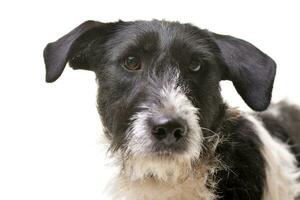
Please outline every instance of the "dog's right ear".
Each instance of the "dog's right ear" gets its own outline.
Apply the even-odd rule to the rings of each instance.
[[[256,111],[262,111],[266,109],[269,105],[271,100],[274,80],[276,72],[276,64],[273,59],[261,51],[256,47],[250,43],[240,39],[231,36],[225,35],[216,34],[211,32],[212,37],[218,46],[220,50],[224,68],[223,75],[222,79],[232,81],[237,91],[250,108]]]
[[[81,69],[92,70],[88,63],[88,56],[90,44],[96,39],[103,36],[107,31],[108,27],[112,24],[108,24],[94,21],[86,21],[77,27],[67,34],[56,41],[48,44],[45,48],[43,54],[46,67],[46,82],[53,82],[59,78],[63,71],[68,61],[70,61],[70,66],[74,69]]]

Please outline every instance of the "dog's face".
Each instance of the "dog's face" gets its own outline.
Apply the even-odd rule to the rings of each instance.
[[[226,79],[231,80],[239,93],[249,106],[255,110],[264,110],[269,104],[275,72],[275,64],[271,59],[249,43],[229,36],[218,35],[191,25],[174,22],[158,21],[148,21],[105,23],[93,22],[89,21],[76,28],[71,32],[54,43],[49,44],[44,51],[48,82],[54,81],[59,77],[68,61],[73,69],[85,69],[95,71],[98,83],[98,108],[107,136],[111,142],[111,149],[115,152],[120,152],[127,169],[138,178],[149,176],[156,176],[163,179],[171,174],[181,174],[173,169],[175,165],[189,166],[193,160],[198,159],[201,152],[204,140],[202,129],[213,129],[217,119],[223,107],[223,103],[220,93],[219,82]],[[162,170],[163,166],[167,169]]]
[[[112,138],[113,148],[121,148],[132,154],[159,154],[186,153],[195,158],[199,156],[202,136],[200,126],[209,127],[221,101],[219,90],[219,82],[221,78],[220,69],[214,54],[217,50],[217,46],[209,39],[208,34],[190,25],[184,25],[156,21],[152,22],[139,22],[123,24],[118,32],[106,42],[104,54],[96,54],[94,66],[98,66],[96,72],[99,88],[98,107],[104,124],[108,131],[108,135]]]

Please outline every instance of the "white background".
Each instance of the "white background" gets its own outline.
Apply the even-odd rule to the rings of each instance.
[[[241,1],[165,1],[161,0],[135,1],[64,1],[55,0],[49,1],[13,1],[0,2],[0,114],[0,200],[7,200],[60,200],[73,199],[92,200],[107,199],[103,194],[104,188],[112,173],[111,167],[106,165],[104,145],[100,143],[101,127],[96,107],[96,88],[95,77],[93,73],[84,71],[73,71],[67,67],[60,79],[51,85],[44,82],[45,72],[42,55],[43,49],[47,43],[57,39],[84,21],[90,19],[106,22],[115,21],[119,19],[128,20],[145,19],[149,20],[153,18],[189,22],[212,31],[239,37],[251,42],[275,59],[278,65],[278,71],[274,89],[274,101],[287,98],[300,103],[299,85],[300,81],[300,49],[300,6],[296,1],[272,1],[252,0],[247,2]],[[230,83],[222,84],[225,99],[233,106],[238,106],[244,110],[249,110],[238,96]]]

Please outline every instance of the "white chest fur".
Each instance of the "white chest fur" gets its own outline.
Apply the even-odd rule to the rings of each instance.
[[[168,183],[168,184],[151,180],[149,180],[130,182],[130,183],[125,180],[119,179],[120,193],[114,199],[129,200],[190,200],[194,199],[201,200],[214,200],[214,195],[209,191],[205,185],[206,180],[199,178],[188,177],[185,181],[178,183]]]

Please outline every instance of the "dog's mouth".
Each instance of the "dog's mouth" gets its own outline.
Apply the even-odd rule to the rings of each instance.
[[[178,140],[176,144],[167,145],[164,143],[160,141],[154,143],[150,153],[154,155],[161,156],[168,156],[179,155],[185,153],[187,149],[187,141],[183,139],[179,141]]]

